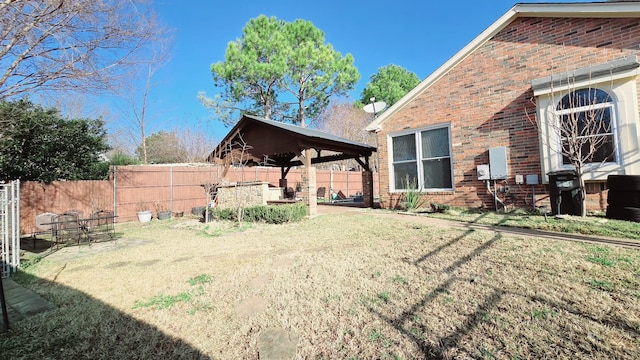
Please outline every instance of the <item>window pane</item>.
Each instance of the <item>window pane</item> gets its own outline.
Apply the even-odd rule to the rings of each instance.
[[[444,159],[427,160],[423,161],[423,171],[424,181],[423,188],[427,189],[431,188],[438,189],[448,189],[452,188],[451,173],[451,162],[450,158],[442,158]]]
[[[597,89],[580,89],[569,94],[563,97],[558,106],[557,105],[557,110],[563,110],[575,108],[579,107],[584,106],[592,105],[600,103],[611,102],[612,100],[607,92]]]
[[[613,132],[612,131],[611,124],[611,109],[608,107],[595,110],[589,111],[578,112],[562,115],[561,118],[562,129],[563,135],[570,134],[574,134],[577,136],[588,136]]]
[[[605,142],[598,147],[591,162],[616,162],[613,141],[613,135],[609,135],[604,137],[606,138]]]
[[[407,180],[413,183],[417,183],[417,162],[410,162],[408,163],[394,164],[394,171],[395,189],[406,189]]]
[[[422,157],[427,158],[442,157],[449,156],[449,147],[448,128],[442,128],[438,129],[426,131],[421,132],[422,148]]]
[[[408,135],[400,136],[392,138],[392,146],[393,160],[394,162],[401,161],[412,160],[416,160],[416,155],[415,134],[410,134]]]
[[[616,162],[613,141],[613,135],[606,135],[604,136],[598,136],[591,138],[600,143],[599,146],[594,153],[591,158],[586,158],[589,153],[591,145],[591,142],[587,142],[581,145],[581,150],[582,156],[585,157],[585,163]],[[563,157],[563,164],[567,165],[570,164],[569,158],[566,155],[566,151],[568,151],[564,150]],[[565,150],[569,146],[564,141]]]

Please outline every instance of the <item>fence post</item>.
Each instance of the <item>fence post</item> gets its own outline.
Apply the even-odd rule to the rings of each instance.
[[[328,195],[329,193],[329,202],[331,203],[333,199],[332,196],[334,187],[333,182],[334,178],[333,167],[331,167],[330,172],[330,177],[329,190]]]
[[[350,196],[349,185],[349,175],[350,171],[347,171],[346,174],[346,193],[347,191],[346,196],[348,197]]]
[[[117,166],[113,166],[113,206],[114,222],[117,222],[117,213],[118,215],[117,206]]]
[[[170,165],[170,197],[169,202],[170,200],[169,208],[172,213],[173,213],[173,165],[174,164]]]
[[[6,332],[9,328],[9,323],[8,312],[6,304],[6,302],[2,280],[2,276],[0,276],[0,302],[2,311],[3,325],[2,332]]]

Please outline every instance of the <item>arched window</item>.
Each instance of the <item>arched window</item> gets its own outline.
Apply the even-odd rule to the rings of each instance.
[[[578,159],[583,163],[595,163],[616,162],[615,140],[614,131],[615,127],[614,102],[608,93],[602,90],[589,88],[574,91],[564,96],[555,108],[558,116],[558,132],[560,136],[561,145],[562,164],[567,165]]]

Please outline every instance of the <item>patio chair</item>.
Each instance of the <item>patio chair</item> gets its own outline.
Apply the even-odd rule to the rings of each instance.
[[[112,211],[103,210],[99,210],[92,213],[89,221],[88,227],[88,231],[89,235],[106,234],[112,239],[115,237],[114,220],[114,216]]]
[[[325,198],[326,194],[326,187],[319,187],[317,191],[317,198]]]
[[[53,224],[54,220],[58,215],[54,213],[47,212],[36,215],[35,220],[35,224],[32,230],[32,234],[31,236],[33,240],[33,249],[36,250],[36,241],[38,238],[38,236],[45,235],[49,235],[54,238],[52,230],[53,230]]]
[[[57,242],[63,241],[63,242],[73,238],[77,238],[79,245],[80,239],[80,226],[78,222],[79,217],[75,214],[64,214],[57,216],[54,220],[54,229],[53,231]]]
[[[287,199],[295,199],[296,194],[292,187],[287,187],[284,191],[284,198]]]

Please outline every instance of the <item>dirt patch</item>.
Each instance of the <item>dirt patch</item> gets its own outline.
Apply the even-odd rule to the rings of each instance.
[[[106,270],[107,269],[113,269],[127,266],[133,262],[129,261],[121,261],[119,262],[112,263],[105,265]]]
[[[265,299],[260,297],[254,296],[241,301],[237,307],[237,315],[242,318],[250,317],[255,315],[263,311],[266,307],[268,303]]]
[[[253,289],[256,291],[263,289],[265,286],[269,284],[272,279],[272,277],[271,276],[267,274],[263,274],[251,280],[248,285]]]
[[[72,268],[67,269],[68,272],[81,271],[89,270],[94,268],[94,266],[90,265],[82,265],[84,266],[80,266]]]
[[[145,267],[151,266],[161,261],[162,260],[156,259],[152,259],[154,260],[150,260],[139,262],[136,263],[136,266]]]

